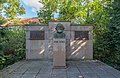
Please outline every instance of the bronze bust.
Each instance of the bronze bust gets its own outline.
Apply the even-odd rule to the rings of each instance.
[[[65,29],[63,25],[60,23],[58,23],[55,29],[56,29],[56,32],[54,34],[54,38],[65,38],[65,33],[63,33],[64,29]]]

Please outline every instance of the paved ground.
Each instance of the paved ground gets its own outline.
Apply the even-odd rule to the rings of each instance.
[[[94,60],[90,61],[67,61],[67,68],[65,69],[53,69],[52,65],[52,61],[45,61],[35,60],[37,61],[33,60],[35,61],[21,61],[10,66],[4,69],[1,74],[0,78],[120,78],[120,71],[118,71],[111,67],[101,62],[97,61],[92,61]]]

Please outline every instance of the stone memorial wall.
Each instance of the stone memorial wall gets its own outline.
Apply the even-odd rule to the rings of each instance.
[[[44,59],[48,60],[49,59],[53,59],[53,38],[55,30],[56,25],[59,23],[61,23],[64,27],[65,29],[64,30],[66,42],[66,55],[67,59],[77,60],[82,59],[93,59],[93,43],[92,41],[93,37],[92,33],[93,27],[92,25],[85,25],[75,24],[71,24],[71,22],[69,21],[49,21],[48,25],[27,25],[26,28],[26,59]]]

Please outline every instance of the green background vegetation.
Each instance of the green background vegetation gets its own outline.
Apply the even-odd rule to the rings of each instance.
[[[18,26],[16,27],[0,27],[0,69],[2,69],[2,68],[14,63],[25,58],[25,32],[22,26]]]

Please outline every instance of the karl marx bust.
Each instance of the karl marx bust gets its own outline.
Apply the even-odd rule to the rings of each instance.
[[[65,29],[63,25],[60,23],[58,23],[55,29],[56,29],[56,32],[54,34],[54,38],[65,38],[65,33],[63,33],[64,29]]]

